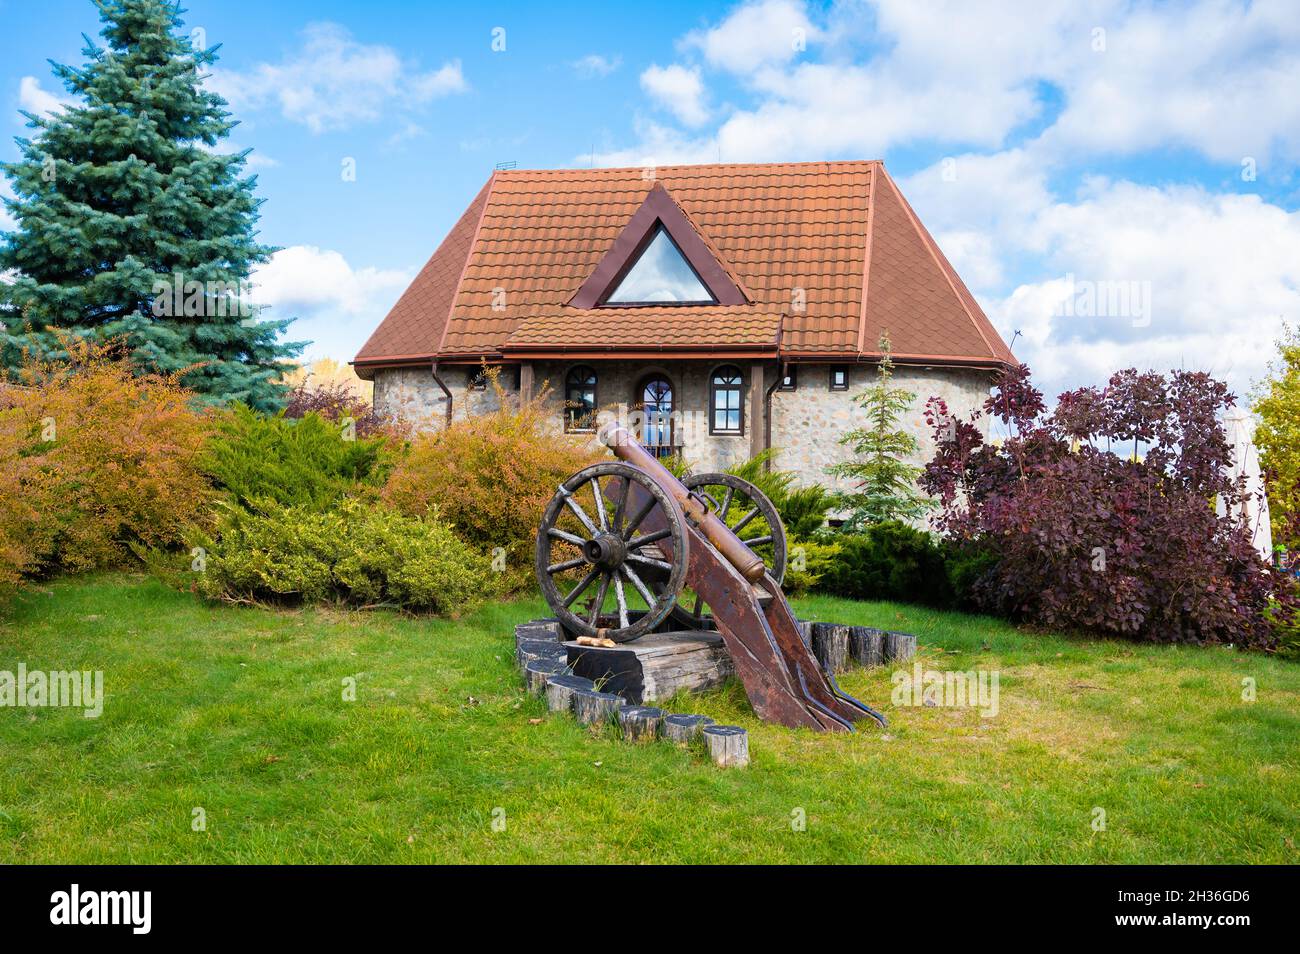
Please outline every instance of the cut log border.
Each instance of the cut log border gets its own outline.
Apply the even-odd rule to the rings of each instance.
[[[703,715],[669,714],[654,706],[628,705],[621,694],[603,691],[592,680],[573,674],[563,642],[568,635],[554,618],[516,625],[516,662],[523,673],[528,693],[545,697],[550,712],[571,712],[581,724],[597,728],[617,721],[626,740],[645,743],[660,737],[682,746],[700,742],[716,764],[723,767],[742,767],[750,763],[748,734],[742,727],[716,725],[712,719]],[[916,653],[917,636],[904,632],[823,622],[799,621],[799,633],[810,645],[822,666],[834,674],[846,670],[851,663],[867,667],[907,661]]]

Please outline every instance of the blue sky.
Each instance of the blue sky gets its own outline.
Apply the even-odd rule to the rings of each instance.
[[[738,3],[612,4],[265,3],[192,0],[185,23],[223,50],[211,83],[230,99],[240,123],[231,141],[252,149],[263,205],[262,238],[285,249],[258,274],[259,293],[278,315],[298,315],[295,336],[314,340],[308,355],[350,359],[499,161],[534,167],[688,162],[882,158],[994,321],[1049,392],[1100,381],[1119,366],[1206,368],[1228,379],[1240,393],[1262,374],[1282,322],[1300,314],[1300,13],[1293,2],[1148,4],[1101,0],[1007,4],[877,0],[828,4],[784,0]],[[97,13],[89,0],[0,1],[0,157],[13,159],[24,122],[17,109],[56,109],[59,95],[45,59],[79,63],[82,33],[98,33]]]

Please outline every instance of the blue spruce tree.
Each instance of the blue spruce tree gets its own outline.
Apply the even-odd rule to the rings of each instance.
[[[160,0],[96,0],[104,26],[102,47],[88,39],[82,68],[51,64],[75,101],[50,117],[25,114],[34,137],[18,139],[22,160],[0,165],[12,181],[16,199],[5,200],[18,225],[0,244],[0,270],[15,273],[10,283],[0,283],[0,363],[13,369],[25,351],[58,358],[67,336],[121,340],[132,362],[141,369],[183,373],[182,381],[211,402],[242,401],[257,409],[274,410],[282,404],[281,361],[300,353],[302,345],[278,340],[290,320],[263,320],[245,297],[250,270],[276,251],[255,241],[260,200],[255,197],[256,176],[244,176],[245,153],[221,154],[219,144],[234,126],[223,98],[203,88],[204,69],[215,60],[216,49],[198,49],[183,32],[178,5]]]

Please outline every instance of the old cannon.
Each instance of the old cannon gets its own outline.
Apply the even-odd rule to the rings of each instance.
[[[884,725],[883,716],[841,690],[832,675],[824,670],[802,636],[797,620],[780,588],[787,558],[784,528],[775,507],[757,487],[729,474],[704,474],[679,480],[616,422],[602,428],[599,437],[620,460],[587,466],[564,482],[544,510],[536,545],[536,572],[542,593],[565,629],[572,634],[628,642],[653,631],[671,617],[688,628],[715,630],[723,639],[756,713],[765,721],[829,731],[852,731],[853,723],[867,716]]]

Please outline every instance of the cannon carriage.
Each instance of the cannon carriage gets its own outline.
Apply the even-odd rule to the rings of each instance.
[[[677,626],[719,633],[757,714],[766,721],[827,731],[851,731],[855,722],[868,717],[884,725],[882,715],[841,690],[831,673],[824,671],[802,636],[794,614],[781,591],[788,554],[784,530],[777,509],[757,487],[730,474],[702,474],[679,480],[616,422],[601,429],[599,437],[619,459],[584,468],[563,483],[543,512],[536,545],[536,572],[543,595],[563,627],[573,635],[630,643],[656,630],[671,617]]]

